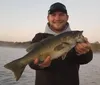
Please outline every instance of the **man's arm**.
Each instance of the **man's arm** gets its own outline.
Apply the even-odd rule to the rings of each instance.
[[[87,53],[83,54],[79,54],[81,55],[77,54],[77,53],[75,49],[76,48],[73,48],[71,54],[73,57],[72,58],[73,62],[77,63],[78,64],[86,64],[90,62],[93,58],[93,54],[92,50],[89,50]]]
[[[90,44],[86,38],[86,42],[84,43],[79,43],[75,46],[73,50],[74,50],[73,53],[75,56],[74,58],[76,63],[81,64],[86,64],[90,62],[93,58],[93,52],[92,52]]]

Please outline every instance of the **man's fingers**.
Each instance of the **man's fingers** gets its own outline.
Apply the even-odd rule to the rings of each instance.
[[[90,47],[88,43],[78,43],[75,48],[76,52],[80,54],[84,54],[88,52],[90,49]]]
[[[43,63],[45,64],[49,62],[51,59],[51,57],[49,55],[44,61]]]
[[[51,61],[51,57],[49,55],[44,61],[43,63],[39,64],[39,66],[46,67],[48,67],[50,65]]]
[[[35,60],[34,58],[34,64],[38,64],[38,60],[39,61],[37,57]]]
[[[39,64],[39,66],[44,67],[48,67],[50,65],[51,61],[51,57],[49,55],[44,61],[43,63]],[[39,60],[40,59],[36,58],[34,60],[34,64],[38,64]]]

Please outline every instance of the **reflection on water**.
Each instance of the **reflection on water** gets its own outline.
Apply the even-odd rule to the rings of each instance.
[[[3,65],[11,61],[21,57],[26,54],[26,53],[25,49],[21,48],[12,48],[4,47],[0,47],[0,85],[36,85],[34,84],[35,76],[35,71],[31,69],[27,66],[24,71],[19,81],[16,82],[13,74],[10,70],[6,69],[2,66],[5,66]],[[100,85],[100,56],[99,58],[100,54],[99,53],[97,54],[98,53],[94,54],[94,58],[90,63],[86,65],[82,65],[80,71],[80,82],[81,84],[79,85]]]

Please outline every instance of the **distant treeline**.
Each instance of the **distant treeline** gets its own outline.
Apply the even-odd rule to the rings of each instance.
[[[98,42],[94,42],[96,43],[91,43],[91,45],[93,52],[100,52],[100,43]]]
[[[25,48],[30,45],[31,41],[23,42],[12,42],[4,41],[0,41],[0,46],[1,46],[14,47],[18,47]]]
[[[10,42],[4,41],[0,41],[0,46],[15,47],[22,48],[27,48],[31,43],[31,41],[23,42]],[[91,47],[94,53],[95,52],[100,52],[100,43],[98,42],[93,42],[95,43],[91,43]]]

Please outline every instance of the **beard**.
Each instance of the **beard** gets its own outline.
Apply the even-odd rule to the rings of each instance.
[[[60,31],[64,29],[66,25],[66,23],[64,22],[54,22],[51,24],[51,28],[56,29],[54,30]]]

